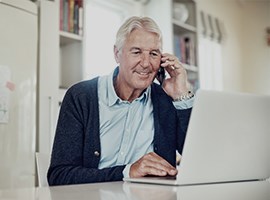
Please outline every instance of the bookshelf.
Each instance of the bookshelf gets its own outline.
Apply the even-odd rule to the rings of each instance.
[[[68,32],[62,31],[60,29],[60,34],[59,32],[60,38],[60,46],[62,46],[70,44],[76,42],[74,41],[81,42],[83,41],[83,37],[79,35],[73,34]]]
[[[185,68],[187,71],[189,81],[193,87],[193,90],[196,91],[199,87],[199,76],[198,53],[198,40],[197,17],[197,5],[195,0],[161,0],[157,1],[149,1],[144,7],[144,14],[154,19],[158,24],[163,34],[163,46],[164,52],[172,53],[177,56],[179,60],[183,63]],[[181,57],[181,48],[180,41],[185,39],[183,38],[188,37],[192,47],[192,59],[187,61],[186,62],[187,58]],[[186,15],[182,15],[184,11],[183,10],[183,4],[186,11],[187,11]]]
[[[83,0],[57,0],[59,11],[59,52],[59,66],[60,73],[59,71],[60,76],[59,81],[59,89],[66,89],[75,83],[81,81],[83,78],[83,63],[82,65],[83,55]]]
[[[171,8],[172,20],[173,48],[174,53],[183,64],[188,73],[188,78],[195,92],[199,87],[199,78],[198,55],[198,45],[197,40],[198,42],[197,25],[197,14],[196,1],[192,0],[172,0]]]
[[[38,73],[38,89],[39,93],[38,100],[38,136],[37,140],[39,153],[40,152],[49,154],[51,150],[57,122],[60,104],[67,89],[69,87],[75,83],[82,80],[83,64],[83,44],[84,40],[83,31],[83,0],[39,0],[37,2],[39,9],[39,32]],[[63,26],[64,21],[63,16],[64,12],[62,3],[65,1],[69,5],[70,1],[74,3],[73,11],[76,3],[81,3],[81,14],[80,27],[75,28],[75,31],[70,29],[64,29]],[[66,9],[72,10],[72,7],[66,6]]]

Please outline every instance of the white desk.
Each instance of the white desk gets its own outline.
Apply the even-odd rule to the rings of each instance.
[[[233,183],[209,185],[187,186],[167,186],[144,184],[117,182],[111,182],[95,184],[74,185],[68,186],[47,187],[41,188],[35,188],[11,190],[0,190],[0,199],[3,200],[127,200],[125,199],[137,200],[213,200],[270,200],[270,183],[266,181],[262,181],[258,182],[253,182]]]

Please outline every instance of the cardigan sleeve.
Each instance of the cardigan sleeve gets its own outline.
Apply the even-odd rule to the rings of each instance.
[[[88,99],[90,95],[87,91],[92,88],[83,83],[69,89],[62,103],[57,126],[53,147],[50,166],[47,175],[49,186],[56,185],[77,184],[98,182],[111,181],[120,181],[123,177],[122,171],[124,170],[125,166],[117,166],[109,168],[99,169],[98,170],[99,156],[95,151],[100,152],[99,129],[99,122],[95,117],[98,111],[98,107],[95,102]],[[94,96],[95,92],[90,94]]]
[[[60,185],[75,184],[94,183],[98,182],[113,181],[122,181],[123,176],[122,173],[124,166],[117,166],[110,168],[99,169],[95,168],[90,168],[79,166],[75,166],[76,162],[71,164],[63,165],[59,165],[56,167],[50,167],[48,175],[48,182],[50,186]]]
[[[190,109],[177,110],[177,117],[178,123],[177,121],[178,126],[177,137],[177,149],[180,154],[182,154],[182,152],[184,144],[187,131],[189,123],[190,117],[192,110],[192,108],[188,108]]]
[[[154,118],[155,128],[154,151],[157,153],[165,159],[172,165],[175,166],[176,162],[175,158],[176,150],[181,154],[185,140],[186,133],[192,108],[186,109],[176,109],[172,102],[174,100],[166,94],[160,85],[152,84],[152,91],[151,95],[153,104]]]

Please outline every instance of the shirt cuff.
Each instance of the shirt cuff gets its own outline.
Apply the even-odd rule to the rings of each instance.
[[[192,107],[195,99],[194,97],[196,96],[193,96],[193,97],[187,100],[177,101],[173,101],[173,105],[174,105],[176,109],[181,110],[188,109]]]
[[[127,164],[122,173],[123,173],[123,177],[125,178],[129,178],[129,175],[131,164]]]

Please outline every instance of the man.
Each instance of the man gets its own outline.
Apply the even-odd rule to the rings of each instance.
[[[48,181],[50,185],[74,184],[122,180],[123,177],[139,177],[149,175],[165,176],[169,175],[173,176],[177,174],[176,166],[176,149],[181,153],[189,120],[193,98],[193,94],[189,90],[186,71],[175,56],[162,52],[162,39],[161,32],[156,24],[152,19],[145,17],[131,17],[121,26],[117,34],[114,49],[114,54],[118,67],[109,75],[78,83],[71,87],[67,92],[61,106],[52,154],[50,167],[48,171]],[[160,67],[164,68],[170,76],[160,85],[153,82]]]

